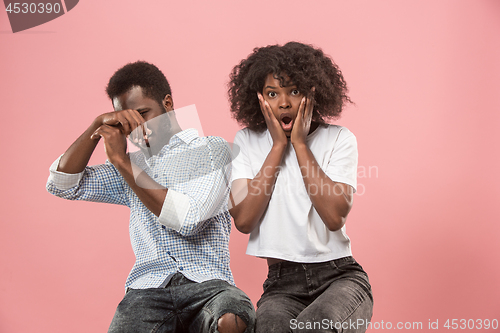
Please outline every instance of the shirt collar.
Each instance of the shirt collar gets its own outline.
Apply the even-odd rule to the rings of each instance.
[[[194,140],[198,138],[199,138],[198,132],[197,130],[193,128],[189,128],[189,129],[184,130],[173,135],[169,142],[169,146],[173,146],[181,142],[184,142],[185,144],[189,144]]]
[[[189,145],[193,141],[199,137],[198,132],[195,128],[190,128],[177,133],[173,135],[170,139],[168,144],[163,147],[157,155],[149,156],[150,157],[144,156],[146,164],[150,167],[152,167],[156,164],[156,160],[163,157],[167,152],[169,150],[173,148],[182,143]]]

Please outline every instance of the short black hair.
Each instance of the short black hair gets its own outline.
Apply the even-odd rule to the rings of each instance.
[[[315,105],[313,111],[312,120],[321,124],[325,124],[327,119],[334,119],[339,117],[345,104],[351,101],[347,94],[348,90],[341,71],[331,58],[324,54],[322,50],[309,45],[297,42],[290,42],[284,45],[272,45],[254,49],[252,54],[235,66],[230,75],[230,81],[228,85],[228,92],[230,103],[230,109],[233,117],[239,124],[259,132],[266,130],[266,123],[257,98],[257,92],[262,92],[267,75],[272,73],[280,82],[283,87],[291,82],[285,82],[284,73],[296,87],[306,95],[315,87],[314,95]]]
[[[162,106],[164,97],[168,94],[171,95],[171,88],[165,76],[155,65],[142,61],[138,61],[133,63],[130,63],[117,70],[110,79],[106,88],[106,93],[112,101],[114,97],[116,97],[125,93],[135,86],[140,86],[142,89],[143,95],[156,101]]]

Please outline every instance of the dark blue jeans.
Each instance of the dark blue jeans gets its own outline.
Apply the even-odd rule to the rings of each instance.
[[[240,317],[247,326],[246,332],[253,332],[255,323],[255,310],[248,296],[239,289],[222,280],[211,280],[200,283],[193,282],[187,279],[181,273],[176,273],[165,288],[135,289],[130,289],[118,306],[111,324],[108,333],[177,332],[217,332],[217,323],[219,318],[226,313],[233,313]]]
[[[257,304],[256,333],[301,332],[365,332],[367,324],[372,317],[373,301],[371,289],[367,275],[359,264],[351,256],[323,263],[306,264],[286,262],[278,263],[270,266],[268,277],[263,286],[264,292]]]

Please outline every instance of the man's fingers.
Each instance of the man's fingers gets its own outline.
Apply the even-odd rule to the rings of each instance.
[[[126,109],[128,110],[115,111],[114,120],[106,124],[111,125],[121,125],[122,130],[123,134],[127,135],[131,133],[133,130],[141,125],[145,122],[144,120],[137,110]]]
[[[122,114],[121,113],[118,117],[119,123],[121,124],[124,134],[127,135],[131,132],[131,126],[129,122],[129,119]]]
[[[144,119],[138,111],[130,109],[126,111],[128,111],[128,115],[135,121],[135,126],[133,129],[143,124],[145,121]]]
[[[128,135],[139,127],[144,123],[144,120],[138,111],[129,109],[128,110],[124,110],[124,114],[123,115],[126,120],[128,123],[129,127],[126,129],[124,134],[127,136]]]
[[[127,135],[131,133],[133,129],[137,127],[137,123],[135,119],[130,115],[129,110],[125,110],[121,112],[120,112],[118,116],[119,123],[122,125],[123,132],[126,136]]]
[[[103,125],[101,126],[96,130],[94,132],[91,136],[91,139],[100,139],[98,138],[103,137],[103,128],[109,125]]]
[[[100,139],[98,138],[102,137],[102,127],[103,127],[107,125],[103,125],[101,126],[96,130],[94,132],[91,136],[91,139]]]
[[[96,130],[91,136],[90,138],[94,140],[97,139],[99,139],[101,137],[99,133],[98,134],[98,130]]]
[[[108,125],[102,125],[91,135],[91,139],[98,139],[101,137],[103,137],[105,139],[115,132],[120,130],[118,128]]]

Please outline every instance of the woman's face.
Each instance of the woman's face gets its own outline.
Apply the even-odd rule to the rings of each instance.
[[[286,136],[290,136],[301,101],[304,95],[298,90],[296,85],[293,84],[288,76],[283,74],[284,79],[284,86],[280,87],[280,81],[276,79],[274,74],[271,73],[267,75],[262,93],[263,97],[270,105],[274,115],[280,124]]]

